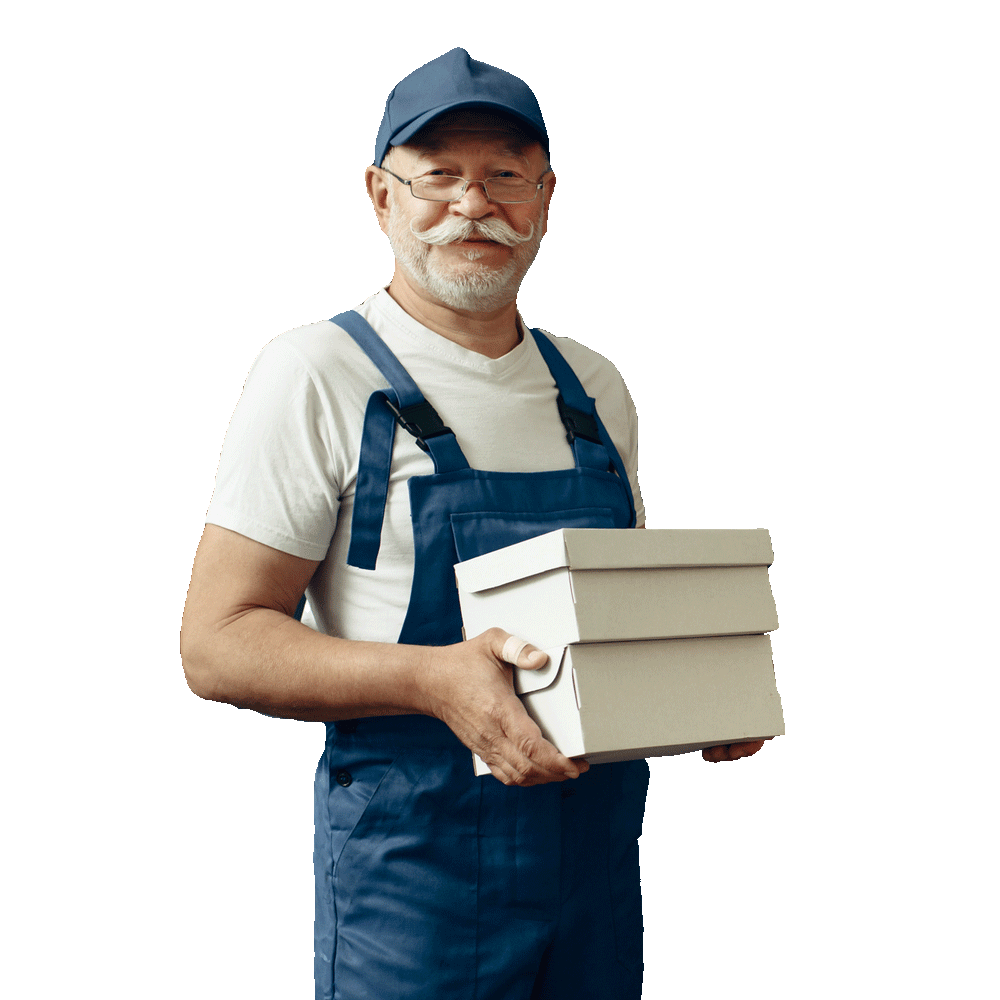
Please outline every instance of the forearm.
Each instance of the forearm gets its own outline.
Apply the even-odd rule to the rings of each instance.
[[[220,624],[185,627],[182,633],[182,660],[190,688],[201,697],[256,710],[268,715],[310,721],[324,721],[378,715],[428,713],[430,704],[424,682],[428,681],[431,649],[425,647],[345,640],[323,635],[276,610],[253,607]]]
[[[218,625],[201,628],[187,620],[182,630],[182,659],[191,690],[202,697],[260,711],[267,715],[311,721],[327,721],[376,715],[425,714],[441,719],[466,746],[483,758],[498,778],[508,784],[529,785],[577,777],[587,766],[585,762],[572,762],[547,741],[513,692],[512,663],[526,669],[538,669],[547,659],[533,647],[515,639],[517,651],[505,651],[510,634],[495,628],[463,643],[436,647],[349,641],[321,635],[280,611],[257,607],[236,613]]]

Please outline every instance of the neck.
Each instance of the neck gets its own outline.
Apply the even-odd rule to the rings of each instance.
[[[456,310],[435,299],[411,280],[403,269],[397,265],[393,279],[388,288],[389,294],[411,317],[441,336],[467,349],[493,359],[502,357],[520,343],[521,335],[518,325],[515,300],[495,310],[480,312]]]

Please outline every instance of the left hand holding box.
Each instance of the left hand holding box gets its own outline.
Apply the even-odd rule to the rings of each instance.
[[[703,759],[711,763],[735,760],[750,756],[758,752],[767,740],[765,739],[706,748],[702,752]],[[773,739],[772,736],[766,739]]]

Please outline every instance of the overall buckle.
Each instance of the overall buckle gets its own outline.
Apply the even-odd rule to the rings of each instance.
[[[430,403],[425,400],[399,409],[386,396],[386,403],[395,415],[397,423],[416,439],[416,443],[425,453],[430,451],[424,439],[440,435],[452,433],[450,428],[444,425],[439,416]]]
[[[557,397],[557,404],[560,417],[567,431],[567,441],[571,444],[578,437],[596,444],[603,444],[596,420],[593,415],[569,406],[560,393]]]

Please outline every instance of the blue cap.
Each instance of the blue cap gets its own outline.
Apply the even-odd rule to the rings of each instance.
[[[498,68],[472,59],[468,52],[461,48],[455,48],[416,70],[399,82],[388,97],[383,118],[376,141],[374,165],[380,165],[390,147],[404,144],[429,122],[448,111],[460,108],[490,108],[510,115],[519,120],[542,144],[548,154],[548,137],[538,102],[530,88],[520,79]]]

